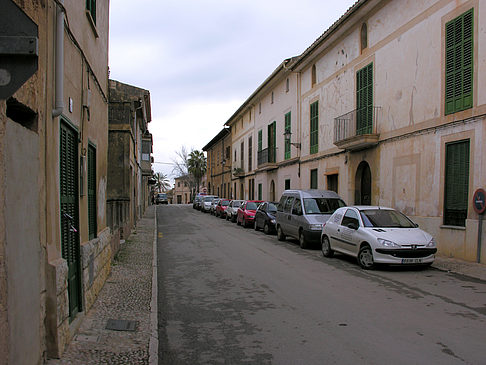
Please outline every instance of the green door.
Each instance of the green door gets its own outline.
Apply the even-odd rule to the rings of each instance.
[[[61,210],[60,214],[61,224],[61,239],[62,257],[67,260],[68,268],[68,282],[69,314],[71,322],[81,309],[80,256],[79,229],[78,204],[78,143],[77,132],[65,123],[61,121],[60,132],[60,196]]]

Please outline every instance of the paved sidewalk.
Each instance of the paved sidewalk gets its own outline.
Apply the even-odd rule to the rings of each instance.
[[[52,359],[48,360],[47,365],[65,364],[157,364],[156,323],[156,305],[153,301],[153,292],[157,292],[152,283],[154,266],[155,220],[155,207],[150,205],[143,218],[139,220],[136,228],[122,246],[115,260],[112,264],[112,272],[105,284],[93,306],[83,319],[79,329],[60,360]],[[134,331],[124,331],[106,329],[109,320],[117,320],[136,321],[136,327]],[[151,336],[153,331],[155,331],[155,336]]]
[[[482,263],[483,264],[477,263],[464,261],[452,258],[448,258],[442,257],[437,256],[432,266],[434,268],[443,271],[457,274],[462,275],[484,281],[486,281],[486,264]]]

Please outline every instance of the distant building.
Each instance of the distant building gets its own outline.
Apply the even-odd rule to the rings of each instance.
[[[172,204],[187,204],[191,202],[191,195],[190,182],[188,176],[184,176],[175,178],[175,182],[173,192],[173,197]]]
[[[232,171],[231,152],[232,148],[232,138],[230,128],[223,128],[203,149],[207,154],[207,170],[206,174],[207,184],[207,193],[224,198],[230,198],[232,195],[231,181]]]
[[[110,226],[115,234],[119,233],[120,238],[125,239],[130,233],[131,229],[143,214],[150,201],[149,187],[148,182],[152,175],[151,168],[152,137],[148,130],[148,124],[151,120],[150,91],[109,79],[109,130],[107,202],[107,218]]]

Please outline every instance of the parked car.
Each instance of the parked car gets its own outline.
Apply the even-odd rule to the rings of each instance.
[[[203,212],[209,212],[211,207],[212,201],[218,196],[209,195],[202,197],[201,208],[200,210]]]
[[[320,243],[322,226],[337,209],[346,205],[336,192],[324,190],[285,190],[281,198],[277,210],[276,219],[277,239],[283,241],[288,236],[298,239],[300,244],[301,248],[306,248],[312,243]]]
[[[243,202],[243,200],[232,200],[226,210],[226,220],[230,220],[234,223],[236,222],[237,212],[238,209]]]
[[[230,201],[229,199],[221,199],[216,207],[215,214],[216,217],[225,218],[226,214],[226,211],[229,205]]]
[[[156,204],[168,204],[168,200],[167,195],[166,193],[158,193],[156,197]]]
[[[432,235],[422,230],[404,214],[394,209],[374,206],[354,206],[341,208],[334,213],[323,227],[321,238],[322,252],[325,257],[332,257],[335,251],[351,256],[356,257],[359,264],[363,269],[371,269],[378,263],[404,265],[432,265],[437,251],[436,243]]]
[[[264,201],[253,200],[249,200],[243,202],[240,206],[237,211],[236,223],[245,227],[253,225],[254,221],[255,212],[258,207]]]
[[[209,212],[211,215],[215,215],[216,207],[220,200],[220,198],[216,198],[212,200],[211,205],[209,211]]]
[[[265,234],[269,234],[275,232],[276,228],[276,217],[275,217],[277,210],[277,204],[279,203],[273,202],[262,202],[257,209],[255,214],[255,218],[254,229],[258,230],[262,227]]]

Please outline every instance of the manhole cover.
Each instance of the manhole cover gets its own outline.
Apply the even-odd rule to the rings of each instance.
[[[121,320],[109,319],[108,319],[106,327],[106,329],[120,331],[136,331],[137,325],[138,325],[138,321]]]

